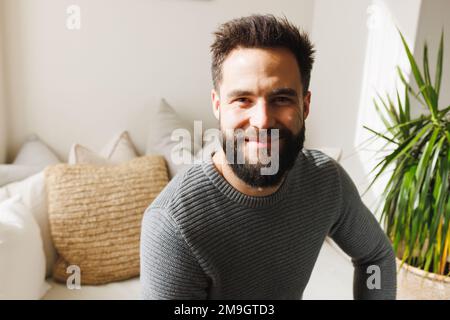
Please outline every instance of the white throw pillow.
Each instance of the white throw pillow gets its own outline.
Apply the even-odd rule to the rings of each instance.
[[[8,184],[13,182],[22,180],[44,169],[40,166],[28,166],[24,165],[6,164],[2,164],[0,167],[0,187]]]
[[[104,146],[100,152],[101,156],[111,161],[112,163],[117,164],[123,163],[138,157],[138,153],[134,144],[130,137],[128,132],[124,131],[114,137]]]
[[[96,164],[100,165],[111,164],[117,164],[129,161],[137,157],[138,155],[136,148],[127,131],[124,131],[111,139],[99,153],[94,152],[87,148],[78,144],[72,145],[69,155],[68,164]]]
[[[21,201],[19,195],[0,203],[0,299],[39,299],[45,294],[49,287],[45,280],[45,257],[41,238],[39,228],[30,211]]]
[[[13,164],[17,165],[36,166],[46,166],[52,164],[56,164],[60,162],[57,156],[52,152],[48,146],[35,135],[31,135],[24,144],[21,148],[14,161]]]
[[[22,180],[43,170],[46,166],[59,163],[59,160],[52,150],[47,145],[34,135],[31,135],[21,148],[13,163],[14,164],[0,164],[0,187],[13,182]]]
[[[45,185],[45,177],[43,171],[41,172],[21,181],[9,184],[1,188],[0,189],[0,201],[15,196],[20,196],[24,204],[30,211],[38,225],[39,226],[46,259],[46,275],[49,276],[52,274],[52,268],[57,258],[57,254],[51,236],[48,214],[47,197]]]
[[[162,99],[158,108],[153,118],[152,119],[147,141],[146,154],[160,154],[164,156],[168,165],[170,177],[172,177],[190,166],[194,160],[193,158],[194,150],[201,150],[201,137],[194,138],[194,133],[193,126],[181,118],[165,99]],[[180,140],[172,139],[172,135],[176,129],[181,129],[186,132],[190,139],[187,144],[182,144]],[[178,159],[185,157],[191,161],[183,163],[178,163],[173,154],[179,155]]]

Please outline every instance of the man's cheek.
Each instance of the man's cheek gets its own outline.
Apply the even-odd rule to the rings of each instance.
[[[300,131],[302,127],[303,119],[303,117],[300,111],[294,111],[296,112],[291,112],[287,114],[284,118],[284,124],[286,128],[290,130],[293,135],[297,135]]]

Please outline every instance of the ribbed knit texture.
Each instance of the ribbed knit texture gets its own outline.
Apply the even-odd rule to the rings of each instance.
[[[143,222],[141,240],[141,277],[143,298],[150,299],[301,299],[324,240],[329,235],[350,256],[355,267],[354,280],[354,297],[358,299],[394,299],[396,290],[396,274],[395,257],[389,241],[373,215],[363,204],[356,188],[347,174],[339,164],[319,151],[303,150],[280,188],[272,196],[254,197],[243,194],[236,190],[219,174],[211,160],[199,165],[195,165],[183,174],[175,177],[146,211]],[[368,289],[367,280],[373,274],[366,269],[371,265],[378,265],[381,271],[381,289]]]
[[[167,184],[168,175],[164,158],[160,156],[146,156],[118,165],[109,165],[103,166],[83,164],[70,165],[60,164],[49,167],[45,170],[48,196],[50,226],[53,242],[59,254],[59,258],[54,267],[53,276],[55,280],[65,281],[69,275],[66,270],[69,265],[80,266],[81,276],[81,284],[99,284],[131,278],[139,275],[139,252],[140,234],[143,212]]]

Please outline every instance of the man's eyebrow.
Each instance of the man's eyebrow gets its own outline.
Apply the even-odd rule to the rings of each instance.
[[[298,97],[297,91],[291,88],[279,88],[271,91],[268,95],[270,97],[281,95],[289,96],[294,97]]]
[[[291,88],[277,88],[279,89],[275,89],[268,93],[268,96],[271,97],[279,95],[284,95],[294,97],[298,97],[297,91]],[[253,95],[253,92],[247,90],[243,90],[237,89],[238,90],[233,90],[227,94],[227,97],[230,98],[240,96],[248,96]]]
[[[250,91],[246,90],[242,90],[236,89],[238,90],[233,90],[227,94],[227,98],[231,98],[241,96],[249,96],[254,94]]]

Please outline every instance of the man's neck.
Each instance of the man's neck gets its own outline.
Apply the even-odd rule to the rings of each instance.
[[[227,162],[225,154],[222,149],[220,150],[213,155],[212,159],[216,169],[224,178],[230,185],[240,192],[247,195],[252,196],[267,196],[272,194],[276,192],[282,184],[284,179],[276,186],[260,188],[250,186],[237,177]]]

